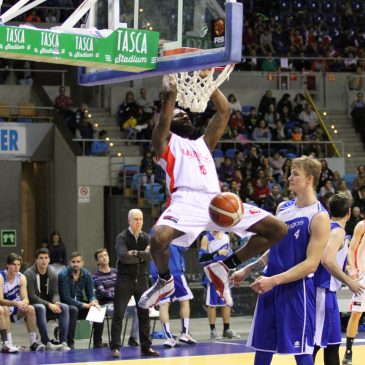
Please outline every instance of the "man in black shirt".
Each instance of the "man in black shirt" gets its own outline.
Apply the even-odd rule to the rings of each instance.
[[[118,260],[117,265],[117,279],[115,287],[114,302],[114,312],[111,330],[111,341],[112,357],[116,358],[120,357],[122,323],[126,308],[130,299],[133,295],[137,304],[141,296],[148,288],[148,283],[149,271],[148,264],[151,259],[149,248],[149,235],[142,231],[143,221],[143,213],[138,209],[133,209],[129,211],[128,218],[129,227],[118,235],[116,241],[116,252]],[[149,310],[141,308],[137,305],[137,311],[139,322],[139,330],[141,350],[141,354],[145,356],[159,356],[159,352],[155,351],[151,348]]]
[[[45,248],[41,248],[36,251],[35,256],[35,263],[23,273],[27,279],[27,287],[30,304],[34,306],[36,314],[37,324],[41,337],[41,342],[45,345],[47,350],[70,350],[67,344],[67,339],[69,323],[69,305],[61,303],[58,290],[58,280],[56,272],[49,267],[50,259],[49,249]],[[60,334],[60,340],[61,344],[55,344],[50,341],[47,331],[47,320],[56,318],[59,318]]]

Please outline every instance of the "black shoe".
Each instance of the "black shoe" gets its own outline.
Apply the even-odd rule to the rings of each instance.
[[[160,356],[160,353],[159,352],[154,350],[151,348],[142,348],[141,351],[141,355],[144,356]]]
[[[114,358],[120,358],[120,353],[119,349],[115,348],[116,349],[112,349],[112,355],[110,355]]]
[[[75,348],[75,345],[73,344],[68,344],[68,347],[72,350],[76,349]]]
[[[108,346],[108,344],[104,343],[94,343],[93,347],[94,349],[101,348],[107,348]]]
[[[130,337],[128,341],[128,345],[131,346],[136,347],[140,346],[140,344],[135,338],[131,337]]]
[[[350,351],[346,351],[344,357],[342,361],[342,364],[351,365],[352,363],[352,352]]]

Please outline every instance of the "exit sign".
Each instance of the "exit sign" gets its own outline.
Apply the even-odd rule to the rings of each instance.
[[[1,230],[0,233],[1,246],[4,247],[16,247],[17,245],[17,239],[16,230],[10,229],[4,229],[6,230]]]

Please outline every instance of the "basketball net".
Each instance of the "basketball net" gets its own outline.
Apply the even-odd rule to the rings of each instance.
[[[234,69],[234,65],[227,65],[215,79],[214,75],[216,71],[221,71],[221,68],[213,68],[209,70],[207,74],[202,75],[202,71],[185,72],[181,72],[173,75],[175,79],[177,88],[177,101],[180,107],[186,109],[190,109],[191,112],[203,112],[206,108],[211,95],[229,76]]]

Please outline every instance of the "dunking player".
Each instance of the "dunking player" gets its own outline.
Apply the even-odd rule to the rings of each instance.
[[[170,193],[170,205],[162,214],[156,224],[150,243],[151,254],[158,270],[159,278],[151,288],[143,294],[139,302],[139,307],[146,308],[153,306],[163,298],[170,295],[174,292],[174,284],[169,267],[169,246],[170,242],[180,245],[189,246],[203,230],[212,231],[219,231],[223,229],[209,220],[208,209],[211,199],[220,192],[219,183],[214,162],[211,153],[221,138],[227,125],[230,114],[230,106],[225,96],[217,89],[211,94],[211,99],[217,111],[210,121],[204,135],[197,139],[192,139],[194,128],[186,113],[181,110],[175,108],[177,92],[175,80],[172,76],[165,75],[163,80],[164,92],[164,99],[161,109],[160,119],[155,126],[152,135],[152,144],[159,159],[158,163],[165,169],[168,188]],[[224,264],[220,262],[209,266],[209,274],[221,296],[225,298],[227,305],[232,305],[232,300],[229,289],[228,272],[245,260],[265,251],[284,236],[287,232],[286,225],[268,213],[256,207],[244,204],[244,216],[238,224],[225,231],[232,231],[242,237],[250,232],[254,234],[245,247],[241,248],[224,260]]]
[[[331,218],[331,230],[327,244],[320,264],[315,274],[313,279],[316,290],[316,314],[315,347],[313,356],[314,360],[319,349],[324,347],[324,365],[340,365],[339,350],[341,340],[341,329],[340,316],[336,294],[341,287],[342,283],[346,284],[355,294],[361,294],[364,289],[358,280],[354,280],[344,273],[348,248],[348,241],[345,237],[345,232],[344,228],[350,216],[351,203],[348,197],[344,194],[335,194],[329,201],[329,211]]]
[[[327,212],[317,199],[315,189],[319,179],[322,164],[312,158],[303,156],[292,161],[291,174],[289,178],[289,189],[296,193],[296,199],[282,203],[278,207],[277,217],[288,225],[288,234],[274,246],[257,262],[246,267],[233,274],[232,279],[235,284],[239,283],[253,270],[265,266],[265,256],[267,260],[267,266],[265,275],[258,278],[251,286],[253,290],[259,294],[250,335],[247,344],[256,350],[254,365],[270,365],[274,353],[287,354],[294,354],[297,365],[313,365],[313,357],[315,321],[315,292],[312,277],[319,264],[329,236],[330,222]]]

